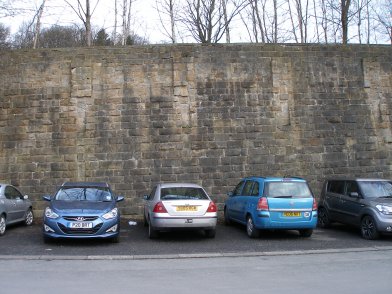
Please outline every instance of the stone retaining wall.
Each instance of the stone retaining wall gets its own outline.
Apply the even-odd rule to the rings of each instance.
[[[251,45],[197,45],[117,47],[7,51],[0,54],[0,182],[10,182],[18,186],[34,200],[35,211],[41,213],[45,204],[41,199],[41,195],[53,193],[58,185],[67,180],[108,181],[117,193],[127,197],[121,205],[123,214],[141,216],[142,195],[149,193],[155,182],[183,181],[197,183],[204,186],[221,208],[227,194],[242,177],[252,175],[301,176],[309,181],[314,192],[318,194],[325,177],[343,175],[392,178],[392,46],[339,46]]]

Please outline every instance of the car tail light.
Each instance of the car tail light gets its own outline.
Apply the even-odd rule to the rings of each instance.
[[[214,202],[211,201],[209,204],[209,206],[207,210],[207,212],[217,212],[217,208]]]
[[[162,202],[158,202],[154,207],[153,212],[156,213],[167,213],[167,211],[165,207]]]
[[[312,209],[313,211],[317,211],[318,209],[317,203],[315,199],[313,199],[313,204]]]
[[[257,206],[257,210],[269,210],[269,208],[268,201],[266,197],[260,197]]]

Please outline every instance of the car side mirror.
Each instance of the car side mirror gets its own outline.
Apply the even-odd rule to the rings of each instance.
[[[231,191],[232,192],[228,192],[227,195],[228,197],[232,197],[233,196],[233,192]]]
[[[359,193],[357,192],[351,192],[350,195],[350,197],[357,198],[359,198]]]
[[[116,202],[119,202],[124,200],[124,196],[117,196]]]
[[[26,200],[30,197],[28,195],[24,195],[23,198],[25,200]]]
[[[43,196],[43,200],[47,201],[51,201],[51,196],[47,195],[45,196]]]
[[[144,195],[143,198],[144,200],[148,200],[149,196],[148,195]]]

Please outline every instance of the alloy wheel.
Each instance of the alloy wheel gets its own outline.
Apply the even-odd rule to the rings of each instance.
[[[370,216],[366,216],[362,219],[361,224],[361,233],[363,238],[369,240],[373,240],[378,238],[379,234],[377,230],[377,228],[373,218]]]

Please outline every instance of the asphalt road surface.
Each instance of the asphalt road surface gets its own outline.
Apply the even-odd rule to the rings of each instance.
[[[190,294],[209,293],[251,294],[270,293],[308,294],[312,293],[323,294],[338,293],[347,294],[390,293],[392,285],[392,250],[354,252],[305,254],[270,256],[202,258],[157,259],[135,260],[6,260],[0,259],[0,273],[1,293],[14,294],[26,293],[33,294],[43,294],[47,293],[66,294],[72,293],[95,294],[100,293],[131,294],[157,293],[161,294],[184,293]]]
[[[48,258],[55,256],[72,259],[77,259],[81,257],[98,257],[125,258],[141,258],[160,257],[173,258],[192,255],[226,256],[237,255],[247,256],[269,254],[279,254],[279,252],[290,252],[295,253],[305,251],[316,252],[320,250],[337,250],[374,249],[392,249],[392,236],[382,236],[379,240],[369,241],[361,238],[358,229],[348,227],[337,224],[330,229],[316,229],[310,238],[301,238],[297,231],[280,231],[264,232],[258,239],[251,239],[246,235],[245,227],[238,225],[227,226],[219,224],[217,228],[217,233],[214,239],[205,238],[203,232],[174,232],[161,234],[159,239],[150,240],[146,229],[141,222],[134,226],[127,225],[129,220],[124,220],[121,229],[120,243],[116,244],[103,240],[92,241],[88,240],[61,240],[47,244],[43,242],[41,224],[35,224],[30,227],[19,225],[8,227],[5,235],[0,238],[0,259],[17,257]]]

